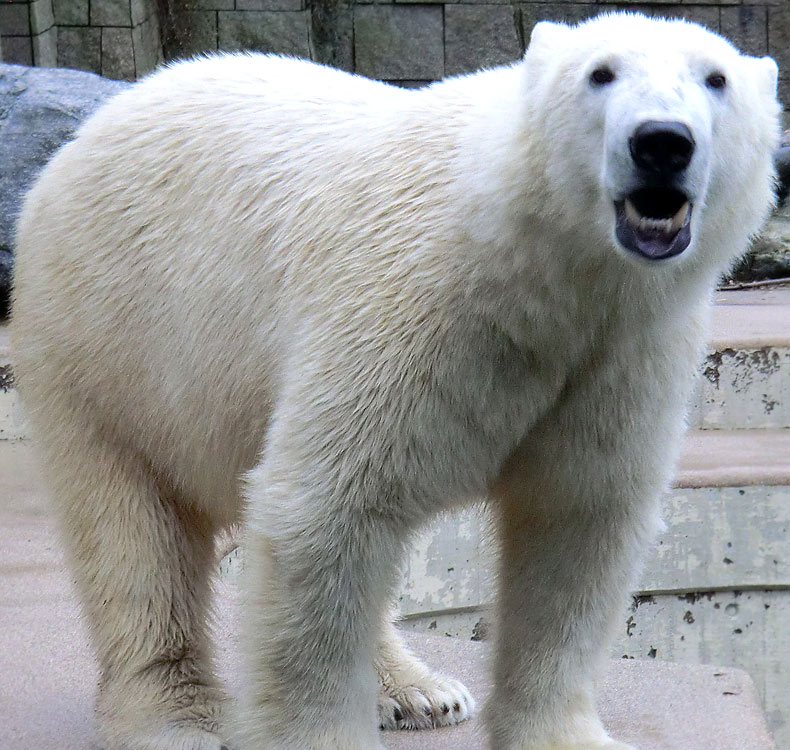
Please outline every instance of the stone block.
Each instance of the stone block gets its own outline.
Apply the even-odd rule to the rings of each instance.
[[[524,2],[520,6],[522,20],[523,38],[528,41],[532,29],[537,22],[544,20],[573,24],[578,23],[601,13],[611,11],[612,7],[603,7],[590,3],[540,3]]]
[[[103,27],[101,31],[101,61],[102,75],[112,79],[133,81],[136,77],[132,29],[128,28]]]
[[[715,5],[719,6],[734,5],[740,5],[742,0],[675,0],[675,2],[680,2],[686,5]]]
[[[154,14],[132,29],[132,37],[134,52],[135,69],[136,77],[139,78],[151,72],[161,63],[163,58],[159,30],[158,17]]]
[[[142,23],[147,19],[153,16],[158,16],[155,0],[131,0],[130,4],[131,20],[133,27]]]
[[[768,33],[767,10],[765,6],[755,6],[743,5],[736,7],[725,7],[721,9],[721,33],[731,41],[744,53],[757,56],[767,55],[768,45]]]
[[[700,24],[715,32],[719,32],[720,28],[720,8],[712,6],[703,6],[671,5],[673,6],[659,7],[655,8],[654,15],[669,18],[679,18]]]
[[[236,0],[236,10],[281,11],[295,11],[304,10],[304,0]],[[313,5],[324,5],[316,3]]]
[[[33,53],[34,63],[36,67],[56,67],[57,63],[57,31],[56,27],[52,26],[42,33],[32,37]]]
[[[86,27],[58,27],[58,44],[57,61],[58,67],[69,68],[97,73],[101,73],[101,29]]]
[[[387,80],[434,80],[444,77],[444,31],[443,14],[441,6],[421,5],[368,5],[355,8],[354,27],[356,71],[362,75]]]
[[[308,27],[309,19],[306,11],[289,12],[269,11],[219,11],[218,16],[218,44],[220,50],[239,50],[244,49],[284,54],[311,59]]]
[[[768,52],[776,61],[784,75],[790,75],[790,8],[786,4],[783,8],[769,8],[768,41]],[[785,106],[790,105],[790,100],[785,99]]]
[[[130,27],[132,24],[131,17],[130,0],[102,0],[98,1],[94,0],[90,5],[90,26]]]
[[[389,85],[396,86],[400,88],[419,89],[431,84],[423,80],[393,80],[387,82]]]
[[[606,12],[614,10],[637,12],[647,16],[653,16],[658,9],[651,5],[644,5],[633,3],[619,3],[616,5],[607,5],[602,7],[599,12]]]
[[[320,2],[313,0],[310,14],[311,34],[313,57],[316,61],[342,70],[355,71],[353,40],[353,31],[354,15],[353,8],[348,4],[341,4],[332,0]]]
[[[515,60],[521,56],[523,50],[520,39],[520,18],[517,9],[507,5],[467,5],[446,5],[445,10],[445,74],[450,75],[474,71],[483,67],[490,67]]]
[[[512,4],[510,0],[394,0],[394,2],[401,4],[430,3],[460,4],[469,5],[487,5],[494,4],[505,5]],[[535,0],[535,2],[539,2],[541,0]]]
[[[184,10],[221,10],[230,11],[239,6],[234,4],[234,0],[184,0],[180,5]]]
[[[779,100],[782,102],[785,112],[790,112],[790,79],[779,79],[778,92]]]
[[[601,0],[602,11],[615,9],[620,10],[629,10],[643,12],[640,5],[644,4],[645,0]],[[658,4],[670,4],[677,3],[679,0],[650,0],[650,6]]]
[[[38,35],[50,29],[54,24],[54,18],[52,0],[35,0],[29,5],[30,13],[31,35]]]
[[[59,25],[72,26],[85,26],[89,25],[89,0],[52,0],[55,23]]]
[[[33,64],[32,47],[32,43],[29,36],[4,36],[2,39],[2,47],[3,61],[7,63],[29,66]]]
[[[178,58],[190,57],[202,53],[216,51],[218,47],[217,13],[212,11],[183,11],[176,14],[174,21],[174,26],[178,31],[178,35],[174,42],[173,47],[170,51],[171,56]]]
[[[11,36],[15,36],[30,35],[30,25],[29,8],[27,4],[8,3],[4,0],[0,2],[0,32],[4,37]]]

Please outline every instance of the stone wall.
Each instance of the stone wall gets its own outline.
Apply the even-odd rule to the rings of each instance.
[[[542,18],[575,22],[607,10],[629,8],[656,15],[679,16],[695,20],[727,36],[749,54],[773,54],[783,71],[782,92],[784,102],[790,102],[790,2],[786,0],[653,0],[649,2],[516,2],[511,0],[412,2],[375,2],[339,0],[0,0],[0,53],[6,62],[74,67],[116,78],[133,79],[151,70],[159,61],[212,50],[254,49],[299,55],[376,78],[407,84],[421,83],[514,59],[520,55],[534,23]]]
[[[0,61],[43,67],[62,67],[89,71],[116,79],[133,80],[153,70],[163,59],[159,23],[159,13],[156,0],[0,0]]]

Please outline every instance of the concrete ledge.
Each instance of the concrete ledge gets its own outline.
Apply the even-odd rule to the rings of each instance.
[[[774,429],[753,429],[749,430],[694,430],[687,433],[684,439],[683,450],[674,486],[687,488],[702,487],[783,486],[790,485],[790,430]]]
[[[709,345],[711,349],[733,348],[756,349],[764,346],[781,347],[790,347],[790,285],[788,286],[768,286],[751,290],[727,291],[718,292],[715,296]]]

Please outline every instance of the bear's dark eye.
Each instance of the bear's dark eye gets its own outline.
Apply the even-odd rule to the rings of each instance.
[[[595,69],[590,75],[590,81],[593,85],[600,86],[608,84],[615,80],[615,73],[607,66],[602,66]]]
[[[710,89],[719,90],[726,88],[726,78],[724,74],[719,72],[713,72],[706,77],[706,84]]]

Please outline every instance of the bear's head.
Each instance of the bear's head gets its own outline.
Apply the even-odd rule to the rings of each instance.
[[[656,20],[628,12],[600,16],[575,27],[546,22],[535,25],[524,62],[524,93],[533,139],[537,133],[546,211],[589,235],[592,246],[615,248],[624,255],[652,264],[674,258],[679,262],[699,254],[720,265],[745,248],[747,237],[761,227],[772,202],[773,173],[772,158],[779,136],[779,107],[776,100],[777,67],[773,59],[742,56],[729,42],[698,25],[678,20]]]

